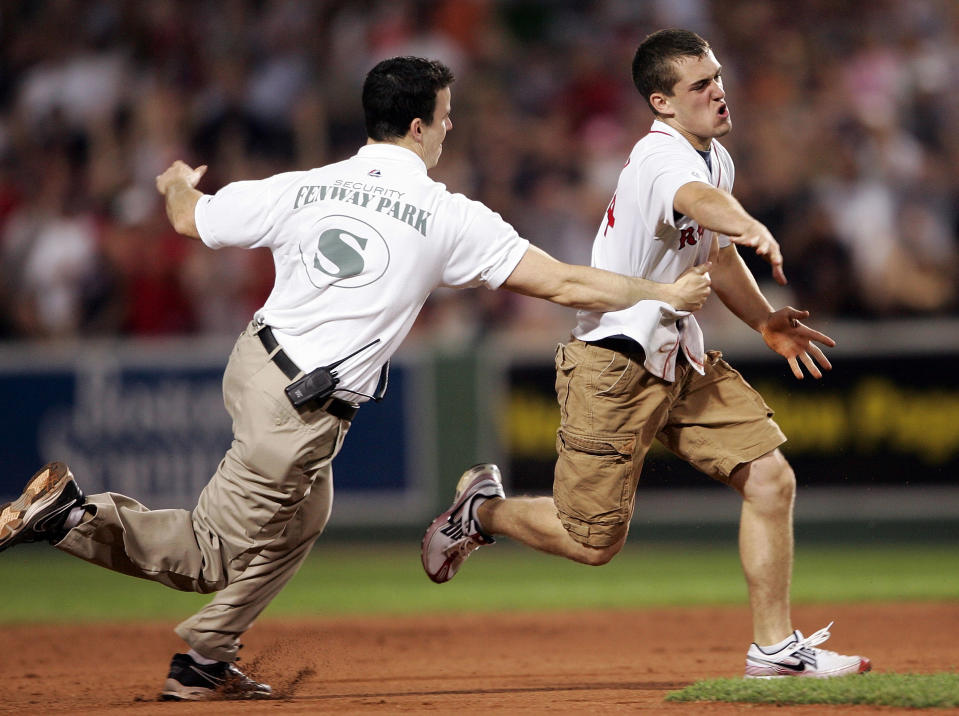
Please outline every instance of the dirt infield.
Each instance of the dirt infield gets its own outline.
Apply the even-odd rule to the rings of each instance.
[[[5,626],[0,654],[0,679],[6,688],[0,712],[35,713],[231,714],[318,713],[617,713],[634,712],[716,714],[769,711],[768,706],[663,703],[664,695],[699,679],[740,675],[750,628],[746,609],[714,607],[592,612],[565,612],[325,619],[282,621],[266,618],[248,634],[241,668],[273,685],[281,697],[271,701],[188,704],[156,701],[170,656],[181,644],[166,625]],[[832,638],[825,646],[842,652],[869,655],[877,671],[926,673],[959,669],[959,603],[850,606],[806,606],[793,609],[798,627],[809,633],[836,619]],[[873,713],[871,707],[829,708],[817,707],[775,708],[776,714]],[[899,713],[894,709],[880,709],[883,714]]]

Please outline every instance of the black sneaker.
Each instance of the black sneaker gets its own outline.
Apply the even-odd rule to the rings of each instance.
[[[230,700],[271,698],[272,692],[270,685],[257,682],[249,678],[231,662],[218,662],[208,665],[197,664],[188,654],[177,654],[173,656],[169,673],[160,696],[165,700],[191,700],[195,701],[217,699]]]
[[[18,499],[0,506],[0,552],[16,544],[41,541],[58,542],[65,534],[63,526],[69,512],[74,507],[82,504],[83,496],[68,467],[62,462],[52,462],[40,469],[29,481]]]

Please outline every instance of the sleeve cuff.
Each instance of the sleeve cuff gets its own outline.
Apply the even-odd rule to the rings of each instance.
[[[198,201],[195,207],[194,214],[194,222],[201,240],[207,246],[214,249],[219,248],[219,244],[216,240],[212,230],[208,224],[207,217],[208,208],[213,197],[205,193]]]
[[[527,239],[520,238],[498,265],[484,277],[484,282],[488,288],[494,290],[499,288],[509,277],[528,250],[530,244]]]

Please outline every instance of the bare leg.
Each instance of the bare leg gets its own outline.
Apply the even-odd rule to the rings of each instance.
[[[750,463],[739,466],[733,473],[731,484],[743,497],[739,538],[740,556],[748,588],[753,620],[753,640],[760,645],[775,644],[790,635],[793,629],[790,612],[789,594],[793,562],[793,529],[792,516],[795,491],[795,478],[792,470],[778,449]]]
[[[558,516],[553,499],[549,497],[519,497],[504,499],[489,499],[478,508],[476,516],[486,531],[492,534],[504,535],[540,551],[565,557],[577,562],[597,566],[609,562],[625,543],[626,535],[616,543],[608,547],[600,548],[589,547],[574,540],[564,527]]]

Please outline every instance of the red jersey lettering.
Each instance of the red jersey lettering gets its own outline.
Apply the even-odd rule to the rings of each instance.
[[[614,215],[616,199],[616,194],[614,194],[606,212],[607,226],[604,232],[605,237],[609,228],[615,226],[615,217]]]
[[[687,245],[696,245],[699,239],[702,239],[705,231],[703,227],[686,227],[680,231],[680,242],[679,249],[683,248]]]

